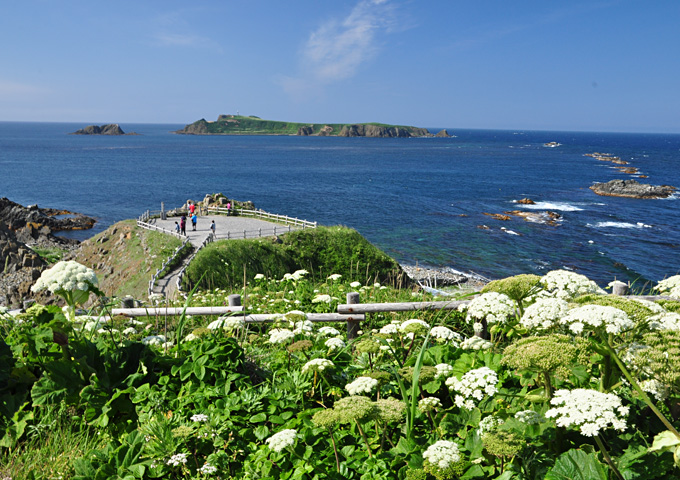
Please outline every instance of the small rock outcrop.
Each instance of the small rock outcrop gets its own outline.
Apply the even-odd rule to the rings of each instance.
[[[435,136],[435,137],[444,138],[450,138],[451,136],[446,129],[442,129],[442,130],[438,132]]]
[[[4,223],[9,229],[18,232],[24,229],[42,231],[47,234],[53,231],[76,230],[84,230],[92,228],[96,222],[94,218],[70,211],[47,208],[41,208],[36,205],[26,207],[16,203],[6,198],[0,198],[0,222]]]
[[[300,136],[309,136],[314,134],[313,127],[311,126],[301,126],[298,130],[297,135]]]
[[[72,133],[75,135],[126,135],[126,133],[122,130],[118,124],[107,124],[101,126],[91,125]]]
[[[603,183],[596,183],[589,188],[597,194],[603,196],[611,196],[642,199],[652,199],[667,198],[675,192],[678,188],[667,185],[658,185],[642,184],[634,180],[625,180],[618,179]]]
[[[183,129],[173,132],[179,134],[200,135],[205,135],[210,133],[208,127],[208,123],[205,119],[201,119],[191,124],[185,126]]]

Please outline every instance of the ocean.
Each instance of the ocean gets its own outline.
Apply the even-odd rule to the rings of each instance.
[[[75,211],[98,218],[94,230],[69,234],[82,240],[123,219],[134,218],[146,209],[159,210],[162,201],[168,209],[217,191],[237,200],[251,200],[259,209],[327,224],[351,226],[399,262],[479,274],[492,279],[523,273],[542,274],[562,267],[586,275],[603,286],[615,279],[646,284],[680,273],[680,241],[677,193],[668,199],[646,200],[597,196],[588,187],[597,182],[634,178],[643,183],[680,186],[680,135],[447,129],[453,138],[388,139],[280,136],[185,136],[170,133],[184,125],[157,124],[120,124],[126,132],[137,132],[135,136],[89,136],[67,135],[87,124],[0,122],[0,195],[16,202]],[[514,210],[538,213],[548,211],[561,215],[555,226],[514,217],[505,221],[486,216]],[[584,154],[595,152],[618,156],[649,178],[641,178]],[[551,149],[543,144],[555,141],[563,145]],[[515,203],[529,197],[534,205]]]

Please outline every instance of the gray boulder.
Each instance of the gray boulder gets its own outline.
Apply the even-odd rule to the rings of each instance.
[[[665,185],[658,185],[642,184],[633,179],[627,180],[616,179],[605,183],[596,183],[589,188],[597,194],[603,196],[611,196],[642,199],[650,199],[667,198],[676,191],[676,187]]]

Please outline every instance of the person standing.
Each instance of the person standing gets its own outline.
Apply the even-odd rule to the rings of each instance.
[[[180,219],[180,233],[185,236],[186,236],[186,220],[187,220],[185,215],[182,215]]]
[[[194,211],[191,216],[192,226],[192,230],[195,231],[196,231],[197,223],[197,215]]]
[[[212,220],[210,227],[210,229],[214,237],[216,234],[216,225],[214,220]]]
[[[191,215],[193,215],[195,211],[196,207],[195,203],[191,202],[189,204],[189,210]]]
[[[176,220],[175,222],[175,232],[178,234],[180,234],[180,226]]]
[[[231,203],[229,202],[228,201],[226,205],[227,211],[227,216],[230,216],[231,210]]]

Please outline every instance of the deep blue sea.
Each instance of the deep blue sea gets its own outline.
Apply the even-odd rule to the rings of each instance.
[[[99,222],[92,231],[74,233],[81,239],[99,232],[118,220],[137,217],[142,211],[179,206],[188,199],[201,200],[206,193],[220,192],[239,200],[252,200],[258,208],[329,225],[350,225],[401,263],[451,268],[495,278],[524,273],[540,274],[563,267],[586,275],[604,286],[613,279],[653,282],[680,272],[679,194],[664,200],[642,200],[596,196],[588,186],[618,178],[636,178],[584,154],[598,152],[617,155],[648,177],[639,182],[680,186],[680,135],[468,130],[448,129],[456,138],[385,139],[278,136],[185,136],[170,133],[184,125],[121,124],[125,132],[138,132],[137,136],[85,136],[67,135],[87,124],[0,122],[0,195],[22,204],[67,209],[96,217]],[[558,227],[528,222],[520,218],[501,222],[483,214],[516,210],[554,211],[562,215]],[[520,205],[513,202],[528,196],[536,205]],[[542,144],[553,141],[563,144],[549,149]]]

